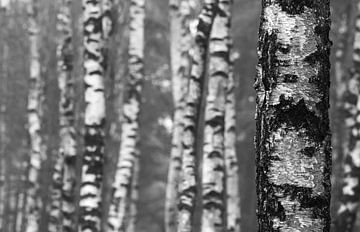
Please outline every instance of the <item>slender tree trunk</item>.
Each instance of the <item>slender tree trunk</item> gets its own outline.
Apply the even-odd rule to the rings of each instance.
[[[4,230],[6,221],[4,220],[6,217],[6,206],[8,194],[7,193],[9,187],[7,178],[9,174],[9,171],[7,162],[9,157],[6,153],[6,146],[7,142],[6,135],[6,109],[7,111],[6,103],[7,81],[7,67],[8,63],[7,63],[9,52],[9,48],[6,43],[3,37],[2,48],[2,63],[1,70],[2,74],[1,87],[1,92],[0,113],[0,147],[1,145],[0,152],[0,192],[0,231]],[[3,16],[2,14],[2,18],[6,23],[6,17],[8,17],[5,11]]]
[[[50,232],[58,232],[62,231],[69,232],[75,231],[75,211],[76,207],[75,202],[76,165],[76,145],[75,114],[74,79],[72,74],[73,64],[72,28],[71,11],[72,0],[58,0],[59,8],[57,25],[58,35],[57,60],[58,82],[60,93],[59,111],[60,113],[59,119],[60,123],[60,142],[58,154],[56,158],[54,169],[52,190],[51,197],[51,205],[50,220],[48,230]]]
[[[328,112],[329,104],[329,64],[330,43],[329,39],[330,21],[330,13],[329,0],[296,1],[268,0],[262,0],[263,6],[259,36],[259,57],[258,74],[255,86],[257,93],[257,129],[256,134],[258,214],[259,231],[297,231],[328,232],[330,228],[330,192],[331,156]]]
[[[197,142],[197,132],[198,117],[201,101],[206,63],[206,59],[207,55],[209,38],[211,29],[215,16],[217,1],[215,0],[206,0],[198,18],[198,24],[195,36],[195,44],[192,55],[191,53],[192,64],[187,92],[185,100],[183,134],[181,139],[182,151],[182,166],[181,164],[182,177],[180,181],[179,190],[178,219],[178,232],[189,232],[193,231],[193,219],[195,206],[195,202],[197,194],[197,169],[196,167],[198,158],[196,152]]]
[[[23,161],[21,164],[21,170],[19,179],[21,188],[20,188],[18,196],[17,210],[16,227],[16,232],[22,232],[24,231],[25,223],[26,203],[27,195],[24,187],[26,186],[27,182],[27,175],[29,167],[29,163],[27,161]],[[27,141],[23,141],[23,145],[25,151],[26,156],[27,154]]]
[[[123,110],[123,116],[121,141],[119,155],[119,159],[117,164],[113,186],[113,194],[109,210],[107,231],[112,231],[116,232],[123,231],[129,231],[130,221],[130,217],[135,217],[134,212],[130,213],[126,211],[130,204],[136,204],[132,199],[137,193],[133,191],[137,181],[135,176],[136,168],[139,164],[139,152],[138,148],[139,132],[139,118],[142,87],[142,83],[144,76],[143,64],[144,52],[144,30],[145,8],[145,0],[132,0],[130,8],[130,23],[129,46],[129,79],[125,91]],[[137,207],[134,205],[129,208]]]
[[[227,232],[240,232],[241,213],[240,202],[239,179],[239,175],[238,171],[239,167],[236,149],[236,102],[235,85],[233,69],[233,65],[234,59],[231,54],[230,59],[230,63],[228,81],[226,93],[225,118],[225,133],[224,137],[225,141],[225,159],[226,173],[225,171],[226,179],[226,207],[227,211],[226,216],[227,223],[226,224],[227,228]],[[232,47],[232,43],[230,43],[230,47]]]
[[[31,0],[28,4],[29,25],[30,55],[30,84],[28,96],[28,127],[30,150],[30,158],[28,180],[30,186],[27,191],[26,208],[26,221],[25,232],[38,232],[40,225],[40,216],[43,205],[41,197],[39,180],[40,178],[40,171],[42,163],[45,158],[45,145],[41,134],[43,113],[44,87],[43,80],[41,75],[40,52],[40,29],[37,16],[38,14],[38,0]]]
[[[9,179],[8,196],[9,196],[7,200],[8,204],[7,209],[7,214],[8,214],[7,218],[6,229],[3,231],[14,231],[15,223],[16,219],[17,201],[17,190],[16,185],[17,179],[15,174],[13,173],[7,173],[10,175]],[[11,165],[11,163],[6,164],[9,165]]]
[[[227,88],[230,70],[230,48],[229,44],[230,40],[231,8],[231,0],[225,0],[218,3],[217,13],[213,23],[210,37],[209,52],[209,73],[208,94],[206,98],[204,135],[203,156],[202,179],[202,201],[203,205],[202,218],[202,227],[201,231],[206,232],[223,232],[226,224],[224,219],[226,218],[225,189],[225,172],[226,168],[225,161],[225,118],[226,98]]]
[[[100,231],[101,213],[101,196],[104,155],[104,134],[105,112],[104,74],[103,38],[102,25],[102,18],[101,1],[97,0],[89,1],[83,0],[84,48],[84,64],[85,74],[84,78],[85,88],[85,101],[86,105],[84,117],[85,132],[84,139],[84,145],[85,151],[83,155],[82,176],[80,191],[80,208],[79,231],[84,232],[96,232]]]
[[[174,107],[175,107],[173,119],[174,123],[172,135],[172,146],[170,158],[166,192],[165,213],[165,227],[166,232],[172,232],[176,231],[177,223],[177,213],[178,195],[181,170],[181,162],[182,146],[181,142],[182,138],[184,109],[185,104],[184,100],[187,92],[188,78],[191,68],[189,51],[192,49],[193,40],[190,30],[190,15],[192,8],[188,0],[170,0],[171,46],[171,60],[173,95]]]
[[[360,99],[360,92],[358,88],[360,84],[360,67],[359,69],[360,61],[360,1],[357,1],[356,10],[356,17],[353,48],[353,53],[352,57],[353,61],[353,66],[350,71],[350,77],[347,83],[346,90],[344,96],[345,125],[346,129],[346,133],[348,133],[348,140],[344,154],[345,155],[344,160],[342,186],[340,200],[340,205],[337,211],[337,217],[335,223],[335,230],[340,231],[349,232],[353,231],[355,221],[359,205],[360,187],[359,189],[360,173],[360,154],[359,156],[360,149],[359,128],[358,121],[359,123]]]

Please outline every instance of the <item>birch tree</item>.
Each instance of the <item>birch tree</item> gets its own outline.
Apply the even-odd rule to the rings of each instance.
[[[335,223],[335,230],[347,232],[353,231],[354,226],[359,205],[360,194],[359,183],[360,177],[359,173],[360,169],[360,157],[359,153],[360,149],[360,144],[358,119],[360,108],[360,93],[359,89],[360,85],[360,1],[357,1],[356,8],[356,17],[352,57],[353,65],[350,71],[349,78],[346,84],[346,90],[344,96],[345,130],[348,135],[346,147],[344,154],[343,174],[341,191],[340,196],[340,204],[337,213]]]
[[[130,8],[129,55],[128,65],[129,71],[129,77],[128,82],[125,88],[125,92],[123,110],[123,121],[121,126],[122,130],[118,162],[116,167],[112,193],[111,202],[109,210],[107,231],[125,231],[130,232],[134,227],[136,212],[137,185],[139,158],[139,150],[138,146],[139,134],[139,117],[141,100],[142,84],[144,76],[144,66],[143,62],[144,54],[144,31],[145,9],[145,0],[132,0]]]
[[[299,231],[328,232],[330,228],[330,188],[331,156],[328,112],[329,104],[329,61],[330,43],[329,39],[330,21],[330,13],[329,0],[295,1],[263,0],[261,19],[258,55],[259,55],[258,74],[255,85],[257,93],[257,103],[256,118],[257,126],[256,137],[257,169],[258,217],[259,231]]]
[[[70,232],[75,231],[75,211],[76,207],[75,198],[76,168],[76,140],[75,117],[74,80],[72,73],[73,63],[72,29],[71,10],[72,0],[58,0],[59,10],[57,17],[57,29],[58,33],[57,50],[57,61],[58,83],[60,94],[59,110],[60,114],[59,118],[60,130],[59,132],[60,136],[59,149],[54,167],[53,182],[51,197],[51,208],[48,232],[54,232],[63,231]]]
[[[166,192],[165,213],[165,224],[167,232],[171,232],[176,231],[177,219],[177,209],[179,185],[181,170],[182,148],[181,141],[183,126],[184,102],[187,90],[189,71],[191,66],[190,51],[192,49],[193,39],[190,31],[191,13],[191,4],[189,0],[174,0],[170,2],[171,52],[172,86],[174,108],[174,115],[173,117],[174,123],[172,135],[172,147],[170,156],[168,176]]]
[[[202,201],[203,205],[202,218],[202,227],[201,231],[206,232],[218,232],[223,231],[226,224],[225,197],[226,192],[225,185],[225,172],[226,168],[225,161],[225,115],[227,88],[230,70],[230,48],[229,44],[230,38],[231,10],[231,0],[219,1],[217,7],[217,13],[213,23],[210,37],[209,52],[209,71],[208,94],[206,98],[204,135],[203,156],[202,179]]]
[[[97,0],[91,1],[83,0],[83,34],[84,38],[83,42],[84,46],[84,66],[85,74],[84,78],[85,88],[85,105],[84,123],[85,127],[84,142],[85,151],[83,155],[82,176],[80,191],[80,200],[79,204],[80,208],[79,231],[86,232],[96,232],[100,231],[101,211],[101,194],[103,170],[104,148],[105,103],[104,82],[104,66],[103,45],[102,18],[101,1]]]
[[[225,157],[226,199],[226,220],[227,232],[240,232],[240,224],[241,216],[239,182],[239,175],[238,171],[239,167],[236,149],[236,99],[235,88],[234,73],[233,69],[235,57],[235,53],[230,55],[229,63],[229,71],[227,87],[226,92],[225,115],[225,130],[224,135]],[[230,42],[229,46],[232,47],[232,42]]]
[[[2,75],[1,86],[1,92],[2,98],[0,102],[0,147],[1,145],[0,152],[0,211],[0,230],[4,230],[5,224],[4,219],[6,215],[5,212],[5,206],[7,201],[6,197],[7,187],[8,189],[6,177],[8,172],[7,163],[7,157],[5,148],[6,146],[6,116],[6,96],[7,88],[6,90],[7,74],[7,64],[9,49],[5,41],[5,33],[2,33],[2,41],[1,45],[2,59],[1,71]],[[5,10],[1,15],[2,22],[6,24],[1,28],[7,29],[7,25],[6,25],[8,15],[7,15]]]
[[[43,110],[44,88],[43,79],[41,75],[40,50],[40,29],[38,21],[38,0],[32,0],[28,2],[28,28],[30,47],[30,74],[27,111],[29,140],[30,150],[30,158],[28,178],[29,186],[26,196],[27,196],[26,203],[26,215],[27,217],[25,229],[26,232],[39,232],[40,215],[43,204],[40,195],[40,186],[39,182],[41,165],[45,157],[45,147],[44,140],[41,133],[42,129]]]
[[[190,75],[186,97],[185,97],[183,134],[181,140],[182,152],[181,177],[179,187],[178,220],[177,232],[188,232],[193,231],[193,218],[197,193],[197,172],[196,163],[198,156],[196,151],[197,145],[197,129],[199,108],[200,108],[203,86],[209,38],[211,29],[215,16],[217,0],[206,0],[198,18],[198,22],[195,34],[195,44],[191,56],[192,66],[190,71]]]

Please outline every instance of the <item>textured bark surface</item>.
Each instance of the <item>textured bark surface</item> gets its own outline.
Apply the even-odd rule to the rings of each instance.
[[[226,214],[225,191],[225,148],[224,144],[226,96],[230,67],[230,48],[229,44],[230,40],[231,0],[224,0],[218,2],[217,13],[211,31],[209,49],[209,71],[208,94],[206,98],[204,134],[203,155],[202,180],[202,201],[203,205],[202,216],[202,224],[201,231],[206,232],[220,232],[224,231]]]
[[[87,1],[89,0],[83,0],[84,48],[84,66],[85,74],[84,78],[85,88],[85,101],[86,105],[84,119],[85,130],[84,141],[84,145],[85,151],[83,155],[82,176],[80,191],[80,208],[79,231],[86,232],[100,232],[101,208],[101,195],[103,168],[104,148],[104,133],[105,111],[104,76],[104,68],[103,43],[101,1],[99,0]]]
[[[184,102],[187,91],[188,79],[191,67],[190,52],[193,42],[189,24],[191,21],[191,6],[189,0],[174,0],[170,1],[171,51],[171,60],[173,95],[173,100],[175,109],[173,119],[174,123],[172,135],[172,147],[171,151],[166,191],[165,214],[165,230],[168,232],[176,231],[177,219],[177,209],[179,185],[181,170],[181,160],[182,146],[181,141],[183,128]]]
[[[75,231],[75,211],[76,207],[75,202],[76,163],[76,144],[75,115],[74,80],[72,75],[73,63],[72,29],[71,10],[71,0],[58,0],[59,10],[57,17],[58,42],[57,49],[57,60],[58,82],[60,93],[59,111],[60,113],[59,119],[60,129],[60,139],[59,150],[55,162],[51,195],[51,207],[48,232],[71,232]]]
[[[226,94],[225,119],[225,133],[224,137],[225,151],[225,162],[226,170],[225,174],[226,180],[226,222],[227,232],[240,232],[241,213],[240,202],[239,177],[239,166],[236,149],[236,104],[235,83],[234,79],[233,66],[234,58],[230,55],[230,63],[228,80]]]
[[[183,135],[181,140],[182,150],[182,166],[181,164],[182,175],[179,188],[178,219],[178,232],[188,232],[193,231],[193,218],[197,193],[196,187],[197,185],[197,170],[196,165],[198,157],[196,153],[197,145],[196,141],[197,139],[197,132],[198,117],[202,94],[209,38],[216,11],[217,0],[206,0],[198,18],[198,23],[195,35],[195,45],[191,55],[192,63],[187,93],[185,99],[184,118]]]
[[[125,92],[123,110],[123,116],[121,141],[119,154],[119,158],[116,169],[112,193],[112,198],[109,210],[107,231],[128,231],[133,230],[135,222],[137,190],[137,171],[139,163],[139,150],[138,146],[139,134],[139,117],[141,100],[142,84],[144,76],[143,64],[144,52],[144,31],[145,9],[145,0],[132,0],[130,8],[129,55],[128,68],[129,66],[129,77],[128,82],[125,88]]]
[[[41,165],[45,157],[45,145],[41,134],[43,113],[44,83],[41,75],[40,52],[40,29],[37,16],[38,4],[38,0],[31,0],[28,4],[28,21],[29,25],[28,28],[30,47],[30,74],[28,98],[27,113],[28,121],[27,130],[28,128],[30,151],[30,159],[28,176],[29,188],[27,189],[26,210],[26,221],[25,232],[39,232],[39,227],[40,215],[42,207],[42,201],[40,191],[40,186],[39,182]]]
[[[259,231],[303,231],[324,232],[330,230],[330,182],[331,162],[330,139],[328,114],[329,102],[329,59],[330,43],[329,38],[330,20],[329,0],[296,1],[274,0],[262,0],[263,6],[260,29],[258,74],[255,86],[257,93],[257,128],[256,135],[258,214]]]
[[[349,232],[353,231],[355,221],[359,205],[360,185],[359,186],[360,176],[360,145],[359,130],[360,93],[359,89],[360,85],[360,15],[360,1],[357,1],[356,9],[356,17],[352,58],[353,60],[353,66],[350,71],[349,77],[344,95],[345,131],[348,135],[348,139],[346,147],[344,151],[344,160],[342,184],[340,196],[340,204],[337,210],[337,217],[335,221],[335,231],[340,231]]]

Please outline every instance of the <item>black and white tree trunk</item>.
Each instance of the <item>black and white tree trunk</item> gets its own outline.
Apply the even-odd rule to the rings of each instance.
[[[60,91],[59,114],[60,136],[59,149],[55,163],[52,184],[50,218],[48,232],[56,232],[60,231],[71,232],[75,231],[75,211],[76,207],[75,198],[76,168],[76,139],[75,118],[74,79],[72,74],[73,64],[72,28],[71,11],[72,0],[58,0],[59,11],[57,17],[57,28],[58,32],[57,57],[58,84]]]
[[[224,138],[225,142],[225,162],[226,170],[225,168],[226,188],[226,224],[227,232],[240,232],[241,218],[240,198],[239,179],[239,166],[236,149],[236,142],[237,138],[236,133],[236,96],[235,91],[234,68],[235,52],[230,57],[230,63],[228,79],[226,96],[225,117],[225,133]],[[232,42],[230,42],[230,46],[232,47]]]
[[[83,0],[83,27],[84,63],[85,77],[84,75],[85,91],[85,101],[86,105],[84,117],[85,132],[84,139],[84,145],[85,151],[83,155],[82,176],[80,191],[80,200],[79,204],[80,208],[79,231],[84,232],[100,232],[101,213],[101,197],[104,155],[104,134],[105,112],[104,74],[104,62],[103,49],[104,41],[102,29],[102,4],[101,0],[92,0],[94,1]]]
[[[28,128],[30,151],[30,159],[28,176],[29,188],[27,189],[26,200],[26,221],[25,232],[39,232],[40,223],[40,216],[43,205],[40,192],[40,185],[39,181],[40,177],[40,171],[42,163],[45,158],[45,150],[44,140],[42,136],[43,105],[44,95],[44,81],[41,75],[40,50],[40,27],[38,21],[38,0],[32,0],[28,2],[28,22],[29,24],[28,29],[30,45],[30,74],[28,98],[27,113],[28,121],[27,130]]]
[[[359,207],[360,193],[360,187],[359,183],[360,179],[360,141],[359,124],[360,120],[359,116],[360,108],[360,92],[359,88],[360,84],[360,1],[357,1],[356,8],[356,16],[353,47],[353,52],[352,56],[353,64],[349,74],[349,79],[346,84],[346,90],[343,97],[344,101],[345,132],[348,136],[347,142],[344,151],[344,158],[342,183],[340,197],[340,204],[337,213],[335,223],[335,230],[340,231],[349,232],[353,231],[357,213]]]
[[[171,232],[176,231],[177,219],[177,211],[179,184],[181,175],[182,143],[181,145],[183,126],[183,121],[185,98],[187,92],[188,78],[191,66],[191,61],[189,53],[192,48],[193,40],[190,30],[191,15],[192,7],[189,0],[172,0],[170,3],[171,51],[172,86],[174,107],[175,107],[173,119],[172,146],[170,158],[166,192],[165,213],[165,224],[166,232]]]
[[[256,132],[258,215],[259,231],[297,231],[328,232],[330,228],[330,190],[331,156],[328,112],[329,104],[329,64],[330,43],[329,39],[330,21],[330,11],[329,0],[296,1],[292,0],[263,0],[260,30],[259,35],[259,55],[258,74],[255,86],[257,93],[257,113],[256,117],[257,125]]]
[[[206,232],[219,232],[224,231],[227,217],[225,196],[226,192],[226,183],[225,144],[225,113],[227,98],[227,92],[230,70],[230,36],[231,14],[231,0],[218,1],[217,9],[217,13],[213,23],[210,37],[209,52],[209,70],[208,93],[206,99],[204,136],[203,153],[202,182],[202,201],[203,205],[202,218],[202,226],[201,231]]]
[[[123,121],[121,126],[122,130],[119,157],[116,168],[107,224],[107,232],[118,232],[123,231],[129,232],[133,231],[135,226],[136,214],[137,188],[139,165],[139,149],[138,145],[139,139],[139,120],[142,89],[142,82],[144,78],[144,66],[143,62],[144,56],[144,31],[145,9],[145,0],[131,0],[130,13],[129,56],[128,64],[129,72],[129,78],[125,88],[125,92],[123,108]]]
[[[205,73],[209,39],[212,26],[215,17],[217,5],[217,0],[205,0],[202,9],[198,18],[198,22],[195,34],[195,44],[191,54],[192,65],[190,75],[186,97],[185,98],[183,135],[181,139],[182,151],[181,178],[179,186],[178,220],[177,232],[189,232],[193,231],[193,219],[195,207],[195,202],[197,195],[197,163],[198,157],[196,149],[197,149],[197,130],[202,93]]]

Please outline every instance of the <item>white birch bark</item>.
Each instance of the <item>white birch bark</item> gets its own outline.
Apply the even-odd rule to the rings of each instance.
[[[328,115],[329,101],[330,66],[329,57],[331,44],[329,39],[330,23],[330,0],[296,1],[262,0],[263,7],[259,35],[259,51],[258,75],[255,85],[257,93],[257,129],[256,134],[258,214],[259,231],[278,232],[299,231],[326,232],[330,231],[330,208],[331,140]]]
[[[214,19],[210,37],[209,50],[209,71],[208,94],[206,98],[204,135],[203,154],[202,181],[202,201],[203,205],[202,216],[202,223],[201,232],[222,232],[225,227],[226,210],[225,195],[226,191],[225,186],[225,172],[226,168],[225,161],[225,141],[224,137],[225,133],[225,119],[226,97],[227,88],[230,70],[230,48],[229,43],[230,39],[231,1],[229,0],[219,1],[217,8],[217,13]]]
[[[45,157],[45,146],[41,132],[42,128],[44,88],[43,80],[41,74],[40,51],[40,28],[37,17],[38,5],[39,4],[38,0],[31,0],[28,4],[28,22],[29,24],[28,29],[30,45],[30,75],[27,111],[28,123],[27,127],[29,135],[30,153],[30,158],[28,180],[30,186],[27,190],[26,209],[26,221],[25,232],[39,232],[40,215],[43,206],[40,191],[40,186],[39,182],[41,165]]]
[[[84,63],[85,77],[84,75],[85,91],[85,105],[84,123],[85,127],[84,144],[85,150],[83,155],[82,176],[80,191],[80,200],[79,204],[80,208],[79,228],[78,231],[85,232],[100,232],[101,213],[101,195],[103,170],[104,148],[105,103],[104,82],[104,67],[103,44],[104,42],[102,28],[102,4],[101,0],[95,0],[91,1],[83,0],[83,27]]]
[[[198,19],[198,24],[195,33],[195,45],[191,56],[192,64],[187,92],[185,100],[184,115],[184,122],[183,133],[181,141],[182,147],[182,163],[181,167],[182,175],[179,186],[178,222],[177,232],[188,232],[193,231],[193,219],[195,206],[195,202],[197,194],[197,172],[196,163],[198,156],[196,151],[197,145],[197,128],[204,78],[209,37],[215,15],[217,0],[205,0]]]
[[[50,218],[48,232],[58,232],[62,231],[69,232],[75,231],[75,208],[76,210],[75,197],[76,169],[76,141],[75,118],[74,79],[72,75],[73,62],[72,29],[71,10],[72,0],[58,0],[59,11],[57,17],[57,30],[58,34],[57,49],[57,61],[58,83],[60,91],[59,113],[60,111],[59,122],[60,128],[59,135],[60,139],[58,155],[57,155],[54,168],[52,192],[51,193],[51,205]]]
[[[134,177],[135,168],[138,164],[139,154],[138,146],[139,134],[139,118],[141,98],[142,87],[141,83],[144,77],[143,69],[144,47],[144,30],[145,8],[145,0],[132,0],[130,7],[130,21],[129,44],[129,58],[128,62],[129,72],[129,79],[125,91],[123,110],[123,121],[121,126],[122,130],[119,157],[117,164],[113,186],[113,191],[112,198],[109,210],[107,231],[112,231],[116,232],[123,231],[129,231],[129,218],[135,217],[134,210],[136,207],[136,202],[132,202],[137,194],[134,190],[134,186],[137,181]],[[125,211],[128,207],[132,208],[131,213]],[[135,204],[130,206],[127,204]]]
[[[168,232],[176,231],[177,221],[177,210],[179,185],[181,170],[181,159],[182,147],[181,140],[183,128],[183,119],[185,102],[184,102],[187,91],[188,80],[189,72],[190,74],[191,61],[189,53],[192,48],[193,41],[189,25],[191,21],[190,16],[192,8],[190,4],[189,0],[174,0],[170,2],[171,44],[171,63],[172,75],[173,97],[174,107],[175,107],[173,119],[174,123],[172,135],[172,147],[170,156],[168,176],[166,192],[165,213],[165,230]]]
[[[240,232],[241,214],[240,200],[239,177],[239,166],[236,149],[236,101],[235,86],[233,66],[234,58],[230,54],[230,63],[226,95],[225,118],[225,133],[224,137],[225,143],[225,159],[226,173],[225,171],[226,179],[226,211],[227,209],[226,218],[227,222],[226,224],[227,228],[227,232]],[[232,44],[229,45],[232,47]]]

